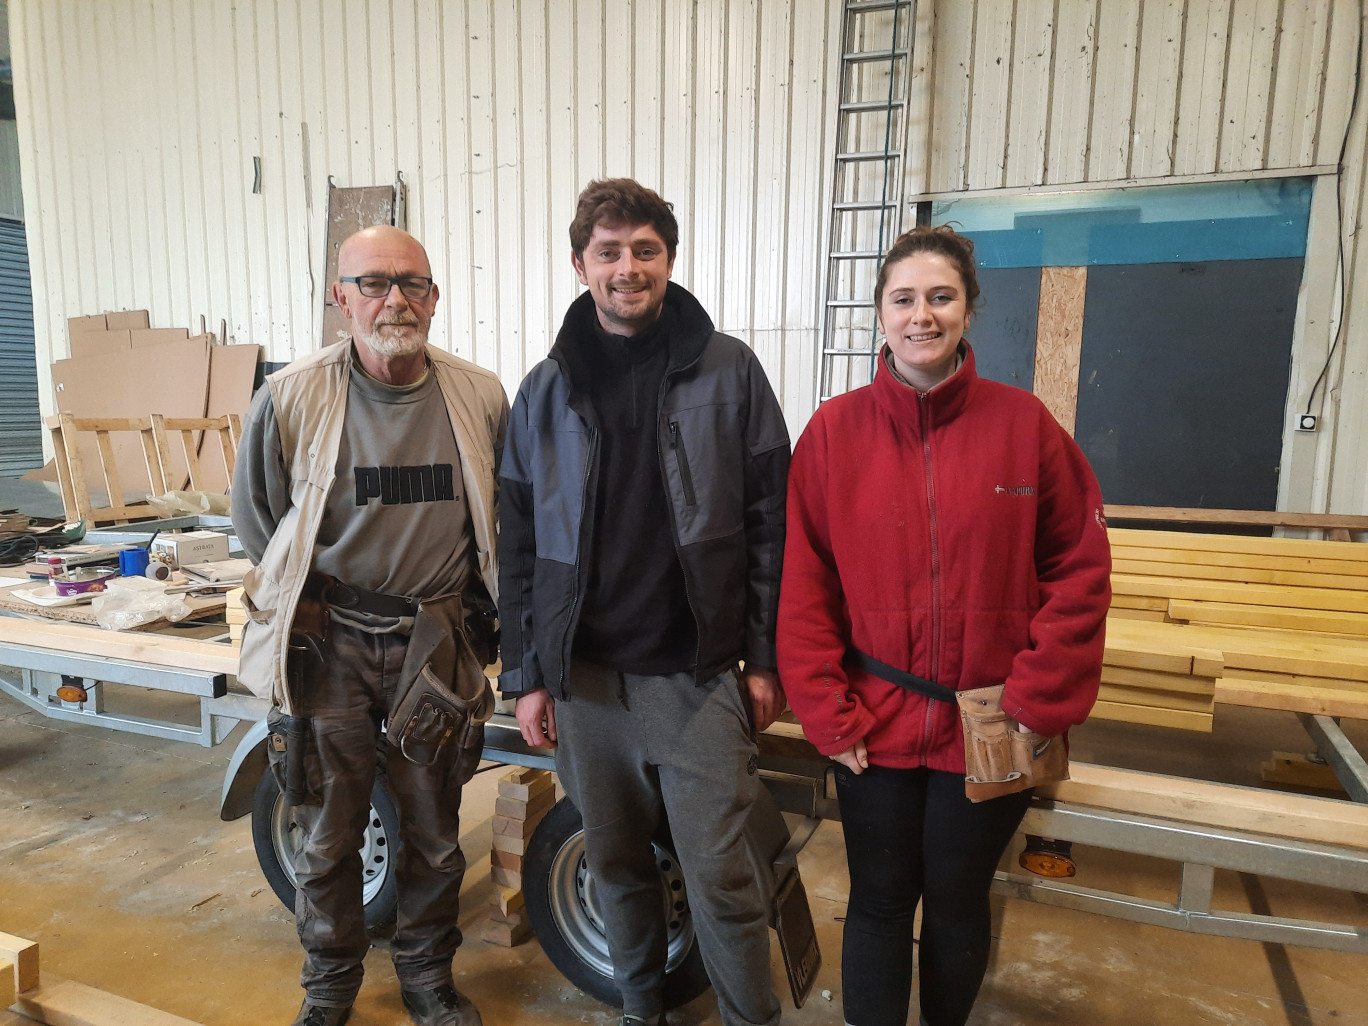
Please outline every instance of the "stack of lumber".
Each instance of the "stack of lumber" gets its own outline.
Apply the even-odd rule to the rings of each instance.
[[[1116,686],[1132,687],[1123,671],[1144,659],[1146,702],[1131,699],[1132,706],[1161,707],[1166,725],[1202,728],[1188,713],[1201,714],[1192,696],[1210,696],[1218,703],[1368,718],[1368,545],[1346,542],[1112,529],[1113,597],[1099,717],[1158,723],[1154,713],[1118,707]],[[1194,656],[1185,683],[1182,670],[1160,666],[1159,652]],[[1158,671],[1176,675],[1165,679],[1151,676]]]
[[[1125,619],[1110,619],[1107,626],[1107,640],[1098,701],[1091,716],[1098,718],[1207,732],[1211,731],[1217,681],[1225,669],[1221,650],[1191,641],[1179,629],[1163,624],[1141,624]]]
[[[491,874],[496,895],[488,911],[482,934],[484,941],[504,946],[514,946],[530,934],[522,890],[522,873],[524,857],[533,832],[555,801],[554,778],[548,770],[518,767],[503,776],[498,783],[498,795],[492,820]]]

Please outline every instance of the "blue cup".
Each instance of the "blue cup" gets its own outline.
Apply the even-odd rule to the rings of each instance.
[[[146,548],[120,549],[119,556],[119,567],[121,575],[128,577],[142,576],[149,563],[149,553]]]

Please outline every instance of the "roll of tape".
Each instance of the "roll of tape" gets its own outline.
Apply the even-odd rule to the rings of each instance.
[[[159,581],[165,581],[170,578],[171,569],[168,565],[162,562],[154,560],[148,564],[144,572],[147,578]]]

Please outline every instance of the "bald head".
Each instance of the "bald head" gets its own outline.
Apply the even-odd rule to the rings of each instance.
[[[383,262],[398,263],[407,269],[404,273],[427,277],[431,275],[430,265],[424,248],[413,236],[401,229],[388,225],[377,225],[358,231],[346,239],[339,248],[338,267],[339,276],[353,276],[372,273],[383,273],[377,269]],[[396,272],[384,272],[396,277],[401,275]]]
[[[349,319],[358,357],[367,371],[376,378],[398,384],[419,378],[427,363],[424,348],[439,295],[436,285],[431,283],[431,267],[423,246],[405,231],[385,224],[360,230],[342,243],[338,256],[338,281],[332,285],[334,299],[342,313]]]

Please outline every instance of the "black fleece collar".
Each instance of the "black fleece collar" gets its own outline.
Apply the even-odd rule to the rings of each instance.
[[[687,290],[673,282],[668,282],[661,316],[670,318],[667,342],[669,352],[667,374],[691,365],[701,356],[714,331],[714,323],[696,298]],[[560,365],[568,376],[573,392],[587,391],[586,383],[591,372],[590,354],[598,319],[592,293],[585,292],[574,301],[568,309],[555,343],[548,355]]]

